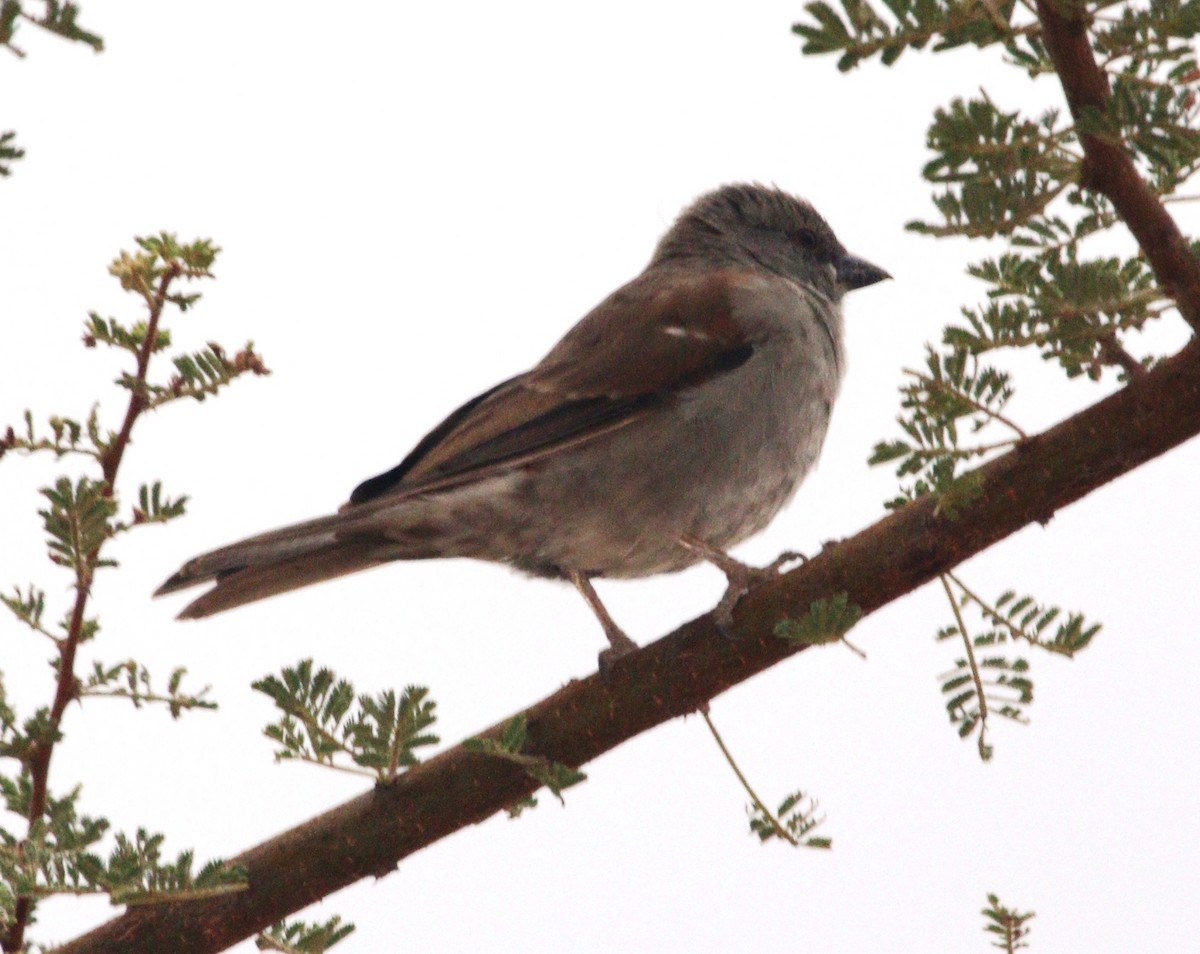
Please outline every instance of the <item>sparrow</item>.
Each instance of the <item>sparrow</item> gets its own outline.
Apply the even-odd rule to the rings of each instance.
[[[387,562],[442,557],[467,557],[505,564],[531,575],[569,580],[585,597],[609,639],[602,663],[637,648],[608,614],[591,584],[595,577],[634,578],[677,571],[706,559],[725,571],[730,583],[717,611],[723,623],[757,572],[728,556],[727,549],[763,529],[789,500],[818,459],[845,367],[842,295],[890,277],[884,270],[848,253],[811,204],[775,187],[733,183],[706,194],[684,209],[660,241],[644,271],[586,314],[536,366],[470,399],[429,432],[398,465],[359,484],[336,513],[248,538],[190,559],[155,592],[157,596],[208,582],[213,586],[182,609],[179,619],[194,619]]]

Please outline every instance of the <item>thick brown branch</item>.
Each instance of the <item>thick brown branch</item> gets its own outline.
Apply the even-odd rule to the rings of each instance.
[[[981,468],[984,494],[960,508],[956,520],[937,515],[935,499],[922,498],[846,541],[830,547],[798,569],[749,593],[735,611],[732,641],[719,633],[708,616],[691,622],[653,644],[616,662],[608,675],[572,682],[528,711],[529,753],[578,767],[653,726],[694,711],[712,697],[798,651],[772,634],[778,621],[805,614],[813,601],[843,592],[867,614],[904,595],[1032,522],[1046,523],[1056,511],[1200,432],[1200,343],[1195,343],[1124,389]],[[488,818],[535,787],[518,765],[465,750],[459,746],[408,772],[391,785],[373,790],[234,859],[250,873],[248,891],[199,901],[133,909],[59,950],[59,954],[219,951],[328,894],[362,878],[387,874],[404,858],[455,831]]]
[[[1088,133],[1080,135],[1085,155],[1082,183],[1106,196],[1128,226],[1149,261],[1164,292],[1176,301],[1183,316],[1194,328],[1200,328],[1200,263],[1191,251],[1189,244],[1160,200],[1138,172],[1131,158],[1118,144]],[[1075,15],[1067,15],[1068,5],[1062,0],[1037,0],[1037,13],[1042,25],[1043,40],[1056,68],[1072,114],[1078,119],[1089,108],[1103,112],[1112,96],[1106,76],[1097,63],[1087,33],[1089,12],[1082,4],[1075,5]]]

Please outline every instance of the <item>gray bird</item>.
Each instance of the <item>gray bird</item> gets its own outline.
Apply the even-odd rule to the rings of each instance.
[[[390,561],[464,556],[507,564],[529,574],[568,579],[583,593],[609,637],[608,659],[636,647],[606,613],[589,580],[593,577],[635,578],[683,569],[704,558],[725,570],[730,585],[717,610],[723,621],[756,573],[726,555],[727,549],[764,528],[791,497],[818,457],[844,370],[842,295],[890,277],[884,270],[848,254],[823,218],[806,202],[775,188],[737,183],[706,194],[685,209],[659,243],[646,270],[586,314],[537,365],[470,400],[433,429],[395,468],[361,483],[338,513],[261,534],[196,557],[158,588],[157,596],[210,581],[215,585],[184,608],[179,618],[197,618]]]

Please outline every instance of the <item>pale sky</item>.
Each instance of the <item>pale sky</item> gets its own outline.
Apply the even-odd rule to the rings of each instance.
[[[984,87],[1005,108],[1056,104],[1059,94],[972,51],[906,55],[896,67],[838,75],[832,59],[803,59],[790,29],[801,3],[355,4],[339,17],[313,4],[88,2],[81,21],[106,39],[103,55],[23,30],[24,62],[0,53],[1,129],[14,128],[28,155],[0,185],[0,425],[56,412],[82,417],[97,394],[111,427],[122,407],[115,356],[81,349],[80,325],[89,309],[134,321],[142,315],[104,269],[133,236],[164,230],[215,240],[224,250],[198,309],[170,324],[181,348],[254,339],[275,375],[241,383],[215,402],[173,406],[141,424],[123,476],[128,494],[149,478],[192,498],[188,519],[128,536],[113,550],[123,569],[101,575],[94,599],[104,630],[84,660],[138,658],[160,677],[182,664],[222,707],[180,720],[102,700],[71,710],[50,783],[58,793],[83,781],[81,811],[168,833],[168,850],[229,857],[366,789],[370,782],[300,764],[275,765],[261,729],[274,716],[250,682],[310,655],[367,691],[429,685],[447,746],[592,672],[604,637],[573,590],[466,560],[394,565],[192,624],[174,623],[182,598],[150,601],[150,591],[186,557],[245,535],[334,510],[359,480],[393,466],[448,410],[537,360],[591,306],[638,271],[681,205],[724,181],[770,181],[811,199],[850,248],[896,276],[846,300],[850,368],[819,469],[769,530],[736,552],[751,563],[853,534],[878,518],[895,480],[864,463],[875,440],[896,436],[897,384],[946,322],[983,293],[963,269],[984,247],[919,238],[902,226],[933,211],[919,173],[933,107]],[[984,766],[948,725],[937,681],[959,651],[932,638],[951,618],[939,586],[929,586],[867,619],[853,634],[868,662],[837,646],[807,652],[714,700],[712,715],[768,803],[802,787],[820,798],[831,854],[760,844],[747,833],[746,798],[699,719],[676,720],[586,766],[590,780],[514,822],[500,815],[408,859],[392,877],[354,886],[302,915],[311,920],[339,913],[359,928],[337,951],[571,951],[986,952],[980,910],[988,892],[1037,915],[1031,942],[1037,954],[1194,950],[1200,823],[1196,809],[1200,600],[1192,571],[1200,521],[1190,500],[1200,451],[1191,443],[971,561],[960,572],[990,597],[1011,586],[1105,623],[1095,645],[1073,662],[1034,655],[1032,726],[994,725],[995,761]],[[65,606],[67,577],[44,562],[36,493],[63,465],[11,457],[0,466],[0,587],[35,580]],[[713,606],[724,588],[720,574],[704,566],[676,576],[598,585],[613,615],[643,644]],[[1021,360],[1012,415],[1035,431],[1102,397],[1112,386],[1070,382],[1038,360]],[[51,697],[45,645],[7,620],[0,660],[9,693],[25,713]],[[35,938],[63,941],[116,913],[104,901],[46,903]],[[1149,345],[1161,351],[1183,340],[1177,321]]]

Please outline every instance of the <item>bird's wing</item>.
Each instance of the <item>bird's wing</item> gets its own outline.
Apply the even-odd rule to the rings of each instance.
[[[741,283],[761,280],[755,273],[732,269],[699,274],[687,272],[636,280],[614,293],[576,325],[533,370],[503,383],[463,405],[429,433],[398,466],[357,486],[343,512],[352,511],[364,503],[440,489],[485,477],[492,472],[537,458],[622,427],[679,392],[736,368],[750,357],[754,346],[734,317],[733,295]]]

